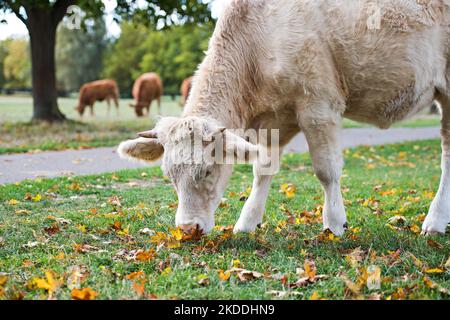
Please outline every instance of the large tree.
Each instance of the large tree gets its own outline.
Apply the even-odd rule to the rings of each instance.
[[[67,9],[72,5],[78,5],[86,14],[87,18],[103,16],[104,6],[102,0],[1,0],[0,5],[0,11],[14,12],[19,19],[26,25],[30,38],[32,67],[33,111],[33,119],[39,120],[56,121],[64,121],[65,117],[59,109],[57,101],[55,57],[56,31],[58,25],[67,14]],[[183,22],[210,21],[210,12],[204,0],[146,0],[144,6],[137,5],[142,1],[132,0],[117,0],[116,13],[116,19],[137,19],[157,27],[162,27]]]

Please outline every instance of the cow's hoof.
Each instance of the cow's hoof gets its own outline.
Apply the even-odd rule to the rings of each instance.
[[[250,233],[255,231],[257,226],[260,225],[260,222],[254,223],[241,221],[241,219],[240,218],[234,227],[233,232],[234,234],[241,233]]]
[[[324,226],[323,230],[325,231],[328,230],[334,235],[339,237],[344,235],[345,231],[349,228],[348,227],[347,223],[346,223],[342,225],[330,226]]]
[[[422,232],[421,234],[425,236],[444,235],[446,231],[447,223],[447,221],[442,221],[442,219],[438,219],[433,216],[434,215],[428,214],[422,226]]]

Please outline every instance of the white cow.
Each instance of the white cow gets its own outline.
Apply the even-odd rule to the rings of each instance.
[[[178,118],[163,118],[152,131],[142,133],[139,139],[123,142],[118,149],[122,157],[154,161],[163,155],[163,169],[173,182],[179,197],[176,224],[183,227],[197,225],[206,233],[214,227],[214,214],[231,174],[231,165],[205,162],[197,165],[175,163],[172,155],[183,153],[183,144],[177,143],[195,133],[203,136],[205,140],[213,134],[226,137],[230,146],[240,149],[259,149],[228,130],[233,128],[279,129],[281,147],[302,130],[308,142],[315,172],[325,191],[325,201],[323,213],[323,227],[338,235],[345,233],[346,215],[340,188],[340,179],[343,161],[339,140],[339,131],[344,117],[385,128],[429,106],[437,99],[442,106],[442,177],[440,186],[423,226],[424,234],[444,233],[450,218],[450,92],[449,35],[450,6],[447,0],[230,0],[217,24],[206,57],[196,73],[190,97],[182,116]],[[233,231],[252,232],[262,220],[272,176],[261,174],[255,161],[253,188]]]

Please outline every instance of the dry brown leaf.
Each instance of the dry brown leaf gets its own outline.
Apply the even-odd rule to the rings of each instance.
[[[431,239],[428,239],[427,242],[428,245],[433,248],[439,249],[443,249],[444,246],[441,244]]]
[[[365,252],[360,248],[362,247],[357,247],[349,253],[345,255],[345,259],[346,261],[350,266],[355,268],[356,267],[360,264],[359,263],[363,261],[365,256]]]
[[[229,270],[224,273],[235,273],[238,277],[240,281],[245,282],[250,280],[262,278],[265,275],[259,272],[253,271],[252,271],[240,268],[233,268]]]

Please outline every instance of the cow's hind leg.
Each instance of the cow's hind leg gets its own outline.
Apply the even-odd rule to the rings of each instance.
[[[346,222],[346,215],[342,196],[340,188],[340,178],[342,173],[343,161],[342,151],[339,142],[339,134],[342,119],[341,115],[333,110],[326,104],[315,104],[315,106],[306,110],[300,110],[298,114],[299,122],[300,127],[303,131],[307,140],[314,170],[324,189],[325,195],[325,202],[323,210],[323,226],[324,230],[328,229],[336,235],[341,235],[345,232]]]
[[[430,207],[429,212],[422,226],[423,234],[431,235],[439,233],[444,235],[447,225],[450,221],[450,90],[445,94],[439,94],[436,99],[441,103],[442,111],[441,135],[442,145],[442,154],[441,167],[442,169],[440,185],[436,195]]]

